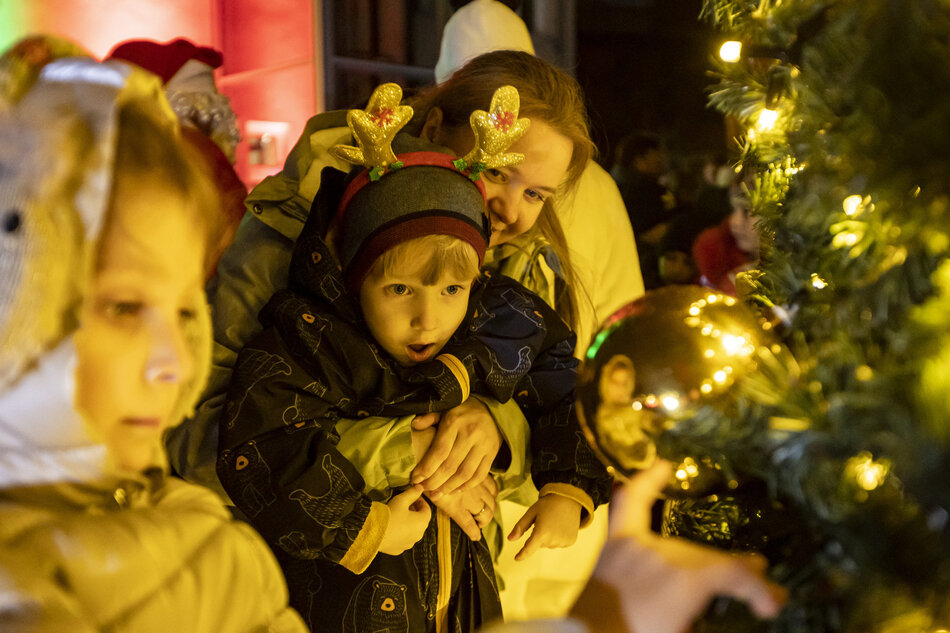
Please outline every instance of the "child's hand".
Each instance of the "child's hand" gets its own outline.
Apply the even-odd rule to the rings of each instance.
[[[497,486],[493,478],[488,474],[477,487],[466,489],[458,489],[451,493],[438,495],[434,498],[430,498],[435,506],[447,514],[466,534],[472,541],[478,541],[481,537],[480,529],[489,523],[493,517],[496,505]]]
[[[516,561],[523,561],[540,548],[561,548],[571,546],[576,540],[579,528],[582,508],[579,503],[569,498],[554,494],[550,494],[542,497],[530,507],[514,527],[508,536],[508,540],[513,541],[520,538],[534,525],[531,534],[520,551],[515,556]]]
[[[391,555],[398,555],[411,547],[422,538],[431,517],[431,510],[427,503],[421,497],[423,490],[421,486],[416,485],[393,497],[387,504],[390,510],[390,519],[379,547],[380,552]]]

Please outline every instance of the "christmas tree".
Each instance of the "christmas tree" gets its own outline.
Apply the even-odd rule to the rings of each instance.
[[[770,558],[773,577],[788,587],[791,599],[779,619],[769,624],[733,620],[726,629],[914,633],[950,630],[950,239],[950,2],[945,0],[706,0],[702,13],[729,41],[716,65],[710,104],[742,125],[741,166],[757,173],[750,194],[764,242],[758,270],[744,276],[744,300],[772,317],[779,341],[725,397],[706,402],[657,438],[660,455],[710,465],[729,483],[710,495],[672,502],[667,512],[667,531],[733,549],[757,548]]]

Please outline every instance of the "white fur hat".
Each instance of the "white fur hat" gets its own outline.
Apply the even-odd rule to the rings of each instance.
[[[535,52],[528,29],[524,22],[511,8],[496,0],[472,0],[453,14],[444,27],[441,43],[439,59],[435,67],[435,78],[438,83],[442,83],[469,60],[482,54],[498,50],[515,50],[527,52],[533,55]]]

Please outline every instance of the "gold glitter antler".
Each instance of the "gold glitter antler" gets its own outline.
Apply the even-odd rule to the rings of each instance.
[[[359,146],[337,145],[331,148],[332,153],[343,160],[353,164],[367,166],[376,177],[397,160],[391,146],[393,138],[411,118],[413,114],[412,107],[401,105],[402,89],[396,83],[387,83],[377,87],[373,93],[365,110],[350,110],[347,115],[347,122]]]
[[[527,130],[531,121],[527,119],[519,119],[520,98],[517,89],[510,85],[498,88],[493,95],[489,112],[478,110],[471,113],[470,122],[476,138],[476,146],[461,159],[471,166],[474,174],[487,169],[516,165],[524,160],[524,155],[519,153],[505,153],[505,150],[518,140]]]

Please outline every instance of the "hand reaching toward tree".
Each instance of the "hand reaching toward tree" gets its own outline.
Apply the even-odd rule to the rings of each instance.
[[[572,614],[598,632],[659,633],[684,633],[717,595],[743,600],[758,617],[775,617],[787,597],[784,588],[765,579],[766,561],[760,554],[732,554],[677,538],[662,537],[649,529],[650,508],[672,473],[669,462],[658,462],[642,472],[615,494],[611,507],[609,537],[590,581],[575,605]]]

